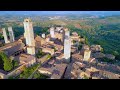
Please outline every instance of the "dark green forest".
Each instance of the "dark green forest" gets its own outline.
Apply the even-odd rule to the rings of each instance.
[[[79,35],[87,38],[88,39],[88,43],[89,45],[96,44],[100,44],[103,48],[104,53],[108,53],[112,54],[116,56],[116,59],[120,60],[120,17],[113,17],[109,18],[111,17],[107,17],[103,19],[99,18],[100,19],[93,19],[88,21],[81,24],[79,24],[84,26],[86,25],[93,26],[90,28],[86,28],[82,29],[76,28],[76,27],[72,25],[70,26],[68,24],[69,29],[70,28],[72,34],[73,31],[76,31]],[[101,22],[99,21],[103,21]],[[104,21],[104,24],[103,22]]]

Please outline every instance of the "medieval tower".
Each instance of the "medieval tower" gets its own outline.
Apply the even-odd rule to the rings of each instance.
[[[51,38],[55,38],[55,36],[54,27],[52,27],[51,26],[50,31]]]
[[[13,32],[12,27],[8,27],[8,30],[10,38],[10,42],[14,42],[15,41],[14,37],[14,33]]]
[[[69,61],[70,63],[71,50],[71,45],[70,32],[68,29],[65,29],[65,33],[64,44],[64,57],[68,63]]]
[[[5,28],[2,28],[4,39],[5,43],[9,43],[9,41],[7,35]]]
[[[24,31],[25,29],[24,36],[26,40],[27,50],[27,52],[28,54],[35,55],[35,44],[34,35],[32,23],[30,19],[25,19],[23,23],[24,25]]]

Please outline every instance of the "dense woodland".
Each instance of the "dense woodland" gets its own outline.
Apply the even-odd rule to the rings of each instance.
[[[81,36],[85,37],[89,45],[96,44],[100,44],[103,48],[104,53],[108,53],[113,54],[116,56],[116,59],[120,60],[120,16],[110,16],[95,18],[84,18],[80,19],[75,17],[70,16],[67,20],[47,20],[37,21],[33,21],[34,31],[35,34],[40,35],[42,33],[49,33],[48,31],[48,27],[51,25],[60,25],[68,27],[71,31],[71,34],[74,30],[75,31]],[[24,30],[22,22],[12,22],[12,24],[9,22],[5,23],[1,23],[1,27],[6,27],[11,25],[13,28],[15,35],[15,37],[17,37],[21,35],[23,35]],[[0,39],[3,39],[2,35],[0,33]],[[69,19],[72,18],[72,20]]]

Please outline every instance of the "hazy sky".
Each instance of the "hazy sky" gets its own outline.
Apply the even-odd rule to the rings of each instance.
[[[108,14],[113,15],[111,14],[115,15],[113,14],[119,14],[120,16],[120,11],[0,11],[0,15],[8,14],[19,15],[19,14],[22,15],[20,14],[25,15],[33,14],[36,15],[42,15],[46,14],[44,15],[55,14],[63,14],[61,15],[68,14],[87,14],[100,15],[107,15]]]

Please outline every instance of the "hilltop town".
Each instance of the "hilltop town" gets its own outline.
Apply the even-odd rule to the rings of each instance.
[[[2,28],[2,32],[4,39],[4,45],[0,47],[0,60],[2,60],[5,62],[3,63],[8,62],[3,58],[8,58],[9,62],[13,62],[15,63],[10,70],[1,65],[0,72],[0,78],[3,79],[120,79],[120,66],[105,62],[102,61],[106,60],[110,61],[108,60],[116,61],[115,56],[111,54],[106,54],[102,53],[103,49],[100,45],[88,45],[85,38],[80,36],[77,32],[72,32],[72,34],[70,34],[70,29],[62,26],[52,26],[48,29],[49,33],[49,34],[42,33],[42,35],[35,35],[33,29],[33,25],[31,20],[27,18],[28,19],[24,19],[23,23],[24,27],[24,35],[23,35],[18,38],[14,38],[14,33],[12,27],[8,27],[9,36],[7,33],[5,28]]]

